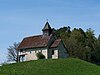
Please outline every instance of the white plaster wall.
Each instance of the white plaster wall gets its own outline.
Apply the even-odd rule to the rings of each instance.
[[[52,55],[52,59],[58,59],[58,50],[54,50],[54,55]]]
[[[48,58],[47,53],[47,49],[45,48],[39,48],[37,49],[29,49],[25,50],[26,53],[25,57],[26,61],[33,60],[37,60],[37,56],[35,55],[39,52],[43,52],[41,53],[45,56],[46,60]],[[31,52],[30,53],[30,51],[31,51]]]
[[[49,58],[56,59],[58,59],[59,55],[59,53],[57,52],[59,52],[57,48],[53,48],[49,49]],[[54,54],[52,56],[52,50],[54,50]]]
[[[26,54],[28,55],[25,55],[26,59],[26,61],[33,60],[37,60],[37,59],[35,51],[31,50],[29,51],[26,51]],[[31,51],[31,54],[30,52]]]
[[[42,49],[42,54],[45,55],[45,58],[48,59],[48,53],[47,49],[43,50]]]

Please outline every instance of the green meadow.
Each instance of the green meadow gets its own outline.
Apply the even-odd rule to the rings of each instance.
[[[82,60],[73,58],[69,58],[65,59],[57,59],[53,60],[51,59],[45,60],[41,60],[31,61],[18,63],[14,64],[4,65],[1,67],[0,68],[0,74],[3,75],[100,75],[100,67],[94,64],[92,64]]]

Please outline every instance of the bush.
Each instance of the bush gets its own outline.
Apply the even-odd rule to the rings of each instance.
[[[45,59],[45,56],[40,52],[39,51],[36,55],[38,59]]]

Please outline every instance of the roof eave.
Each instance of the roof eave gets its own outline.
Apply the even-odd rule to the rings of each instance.
[[[46,48],[48,46],[44,46],[40,47],[36,47],[26,48],[20,48],[17,50],[26,49],[30,49],[41,48]]]

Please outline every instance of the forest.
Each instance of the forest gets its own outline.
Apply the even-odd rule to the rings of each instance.
[[[99,64],[100,60],[100,34],[97,38],[94,33],[94,32],[95,31],[90,28],[85,31],[81,28],[75,28],[71,30],[70,26],[67,27],[63,27],[58,29],[54,29],[54,30],[56,34],[57,38],[61,38],[62,39],[64,44],[65,44],[66,48],[68,51],[70,57],[78,58],[86,61],[94,63]]]

